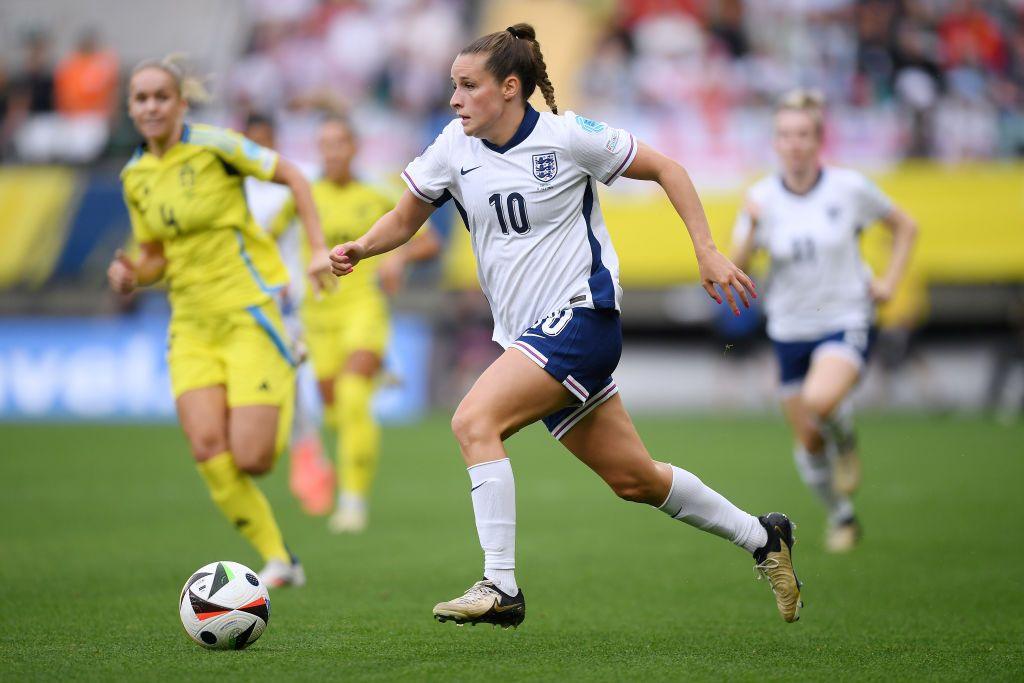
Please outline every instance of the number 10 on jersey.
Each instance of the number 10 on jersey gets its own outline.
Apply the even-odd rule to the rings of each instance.
[[[495,210],[501,231],[504,235],[509,235],[509,225],[519,236],[528,233],[531,228],[526,209],[526,203],[524,198],[521,194],[514,192],[508,195],[504,207],[501,194],[497,193],[491,195],[488,200]]]

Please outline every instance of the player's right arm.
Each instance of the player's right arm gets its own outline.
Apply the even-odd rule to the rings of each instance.
[[[434,205],[421,200],[406,189],[394,208],[379,218],[365,234],[357,240],[336,246],[330,251],[330,256],[332,272],[339,277],[349,274],[360,260],[392,251],[406,243],[429,218],[435,209]]]
[[[737,267],[744,271],[748,269],[751,260],[758,247],[756,239],[756,233],[758,226],[758,206],[748,198],[744,207],[738,216],[734,227],[730,258]]]
[[[130,259],[120,248],[116,253],[107,271],[108,281],[113,291],[120,294],[128,294],[141,286],[147,286],[155,283],[162,278],[167,264],[162,241],[140,242],[140,256],[136,259]]]
[[[126,191],[125,198],[134,237],[140,248],[139,258],[133,260],[126,255],[123,250],[118,249],[107,271],[108,281],[113,291],[122,294],[128,294],[138,287],[154,284],[162,278],[167,265],[163,242],[150,232],[146,225],[141,211]]]

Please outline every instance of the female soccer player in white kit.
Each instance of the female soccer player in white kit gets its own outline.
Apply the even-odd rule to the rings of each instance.
[[[739,215],[734,236],[734,260],[744,269],[755,249],[765,249],[771,257],[771,274],[766,294],[767,328],[779,361],[782,407],[796,437],[794,456],[800,476],[828,509],[827,549],[836,553],[852,550],[861,534],[850,497],[859,485],[860,471],[848,397],[860,377],[871,346],[874,303],[889,300],[905,271],[916,234],[916,224],[865,177],[854,171],[822,164],[823,99],[814,92],[796,91],[783,97],[775,117],[775,146],[783,172],[762,179],[749,190],[744,211]],[[892,254],[885,275],[875,279],[860,257],[859,238],[862,229],[878,220],[893,232]]]
[[[439,205],[453,200],[471,235],[481,285],[495,319],[494,339],[507,350],[478,379],[453,415],[452,428],[469,471],[476,525],[485,557],[483,577],[460,597],[434,607],[437,620],[517,626],[525,618],[525,600],[514,576],[515,496],[512,468],[501,442],[519,429],[541,419],[568,450],[598,474],[622,498],[655,506],[672,517],[727,539],[750,552],[774,590],[778,609],[787,622],[799,617],[800,589],[791,560],[792,523],[779,512],[757,518],[737,508],[691,473],[651,458],[626,412],[611,377],[621,353],[619,264],[600,212],[595,183],[612,184],[620,175],[658,182],[685,223],[695,247],[704,289],[720,304],[716,283],[738,315],[734,292],[745,305],[755,289],[745,274],[715,249],[699,198],[683,167],[637,141],[631,134],[571,113],[558,117],[552,88],[532,26],[520,24],[476,40],[456,57],[451,72],[454,91],[450,103],[458,116],[402,174],[409,188],[396,206],[359,239],[331,250],[334,274],[347,275],[360,260],[392,250],[407,241]],[[539,86],[552,113],[537,113],[526,101]]]

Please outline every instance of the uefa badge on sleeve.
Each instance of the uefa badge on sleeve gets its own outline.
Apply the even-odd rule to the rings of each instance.
[[[553,179],[557,173],[557,161],[555,152],[540,154],[534,154],[532,158],[533,160],[533,174],[540,182],[547,182]]]

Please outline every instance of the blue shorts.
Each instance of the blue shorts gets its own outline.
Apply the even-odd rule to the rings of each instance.
[[[866,362],[874,342],[875,330],[860,330],[839,331],[814,340],[782,342],[773,340],[774,350],[779,364],[781,388],[785,391],[799,385],[804,379],[815,356],[826,351],[844,356],[861,369]]]
[[[558,440],[595,408],[619,391],[611,376],[620,359],[622,347],[622,335],[619,312],[613,309],[597,310],[579,307],[566,309],[541,321],[526,331],[508,347],[518,350],[564,385],[578,402],[545,417],[543,421],[553,436]]]

